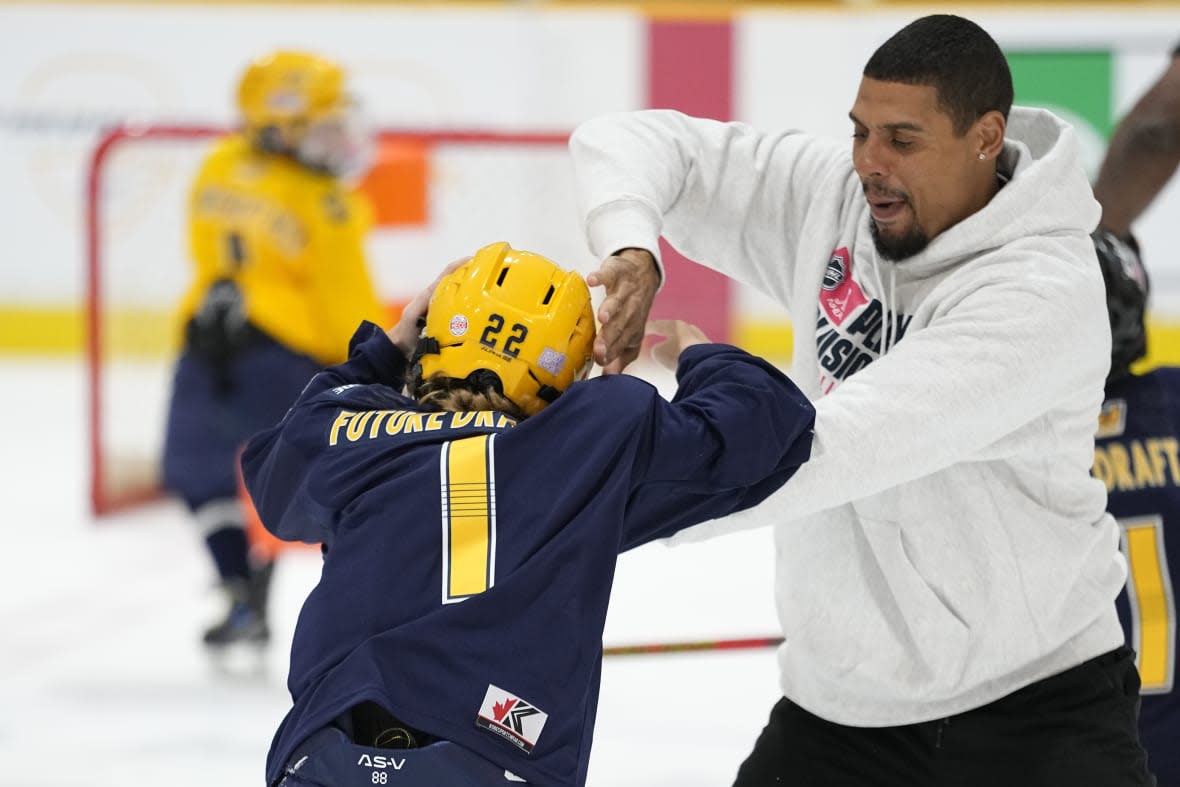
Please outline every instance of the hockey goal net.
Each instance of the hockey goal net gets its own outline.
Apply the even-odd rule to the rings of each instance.
[[[159,496],[159,469],[172,371],[180,330],[173,313],[189,278],[186,208],[189,186],[209,146],[229,129],[204,126],[173,125],[115,128],[100,140],[91,159],[87,188],[87,277],[86,310],[91,502],[96,515],[107,514]],[[382,298],[396,307],[429,283],[442,264],[498,240],[546,255],[572,268],[589,262],[573,202],[572,172],[566,155],[566,133],[503,133],[478,130],[381,130],[378,163],[362,188],[372,196],[378,223],[368,242],[369,263]]]

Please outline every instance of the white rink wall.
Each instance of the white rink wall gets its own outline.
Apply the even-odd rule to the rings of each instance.
[[[375,125],[417,128],[473,127],[500,130],[567,130],[592,114],[640,107],[640,20],[630,13],[516,11],[496,9],[431,10],[427,8],[232,6],[70,6],[0,5],[0,168],[9,174],[0,185],[0,218],[13,263],[0,270],[0,301],[57,304],[82,297],[84,180],[91,150],[104,128],[120,123],[186,122],[230,127],[235,121],[234,92],[244,67],[255,57],[277,47],[306,48],[337,60],[349,70],[352,85]],[[163,259],[141,258],[145,275],[159,275],[160,263],[185,266],[171,254],[178,244],[173,231],[156,232],[117,212],[110,226],[161,246]],[[155,192],[140,197],[184,195],[188,169],[143,174]],[[111,194],[107,205],[125,214],[139,207]]]
[[[232,92],[243,66],[258,53],[280,46],[306,47],[340,60],[347,68],[377,125],[567,131],[584,119],[604,112],[641,108],[645,99],[648,18],[637,7],[584,5],[570,8],[533,4],[486,6],[394,5],[137,5],[0,3],[0,172],[0,226],[9,263],[0,267],[0,309],[75,306],[82,295],[84,178],[90,150],[103,127],[124,121],[233,123]],[[863,62],[872,49],[907,21],[929,11],[954,11],[956,4],[882,11],[858,2],[855,9],[733,7],[734,117],[763,127],[794,126],[834,137],[847,136],[847,114]],[[959,11],[981,22],[1010,51],[1094,50],[1111,54],[1111,113],[1120,115],[1163,67],[1180,36],[1180,6],[1115,4],[1038,7],[966,4]],[[1174,182],[1138,227],[1157,290],[1156,307],[1180,314],[1180,264],[1172,218],[1180,214],[1180,187]],[[132,229],[146,247],[162,249],[157,256],[141,255],[144,277],[182,264],[174,229],[150,222]],[[390,298],[403,297],[421,284],[414,270],[378,260],[379,279]],[[754,293],[735,290],[737,318],[778,319],[781,313]],[[182,173],[146,172],[150,188],[182,192]],[[1101,154],[1101,132],[1083,127],[1095,164]]]

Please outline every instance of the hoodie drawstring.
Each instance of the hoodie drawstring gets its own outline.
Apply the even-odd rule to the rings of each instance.
[[[883,309],[881,342],[880,349],[880,356],[884,356],[889,349],[896,345],[894,310],[894,305],[896,301],[896,269],[891,263],[889,267],[890,277],[888,296],[880,274],[879,265],[872,265],[872,273],[877,290],[880,294]]]

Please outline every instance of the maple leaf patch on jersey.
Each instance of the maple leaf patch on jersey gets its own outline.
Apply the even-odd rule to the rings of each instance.
[[[503,738],[527,753],[531,753],[549,716],[531,703],[490,683],[476,719],[477,726]]]

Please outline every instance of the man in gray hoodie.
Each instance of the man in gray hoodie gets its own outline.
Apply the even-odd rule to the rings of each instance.
[[[776,528],[777,604],[785,641],[778,652],[783,696],[737,777],[739,787],[766,785],[1152,785],[1135,727],[1139,680],[1113,605],[1127,573],[1102,483],[1090,477],[1094,430],[1111,353],[1103,284],[1089,235],[1099,219],[1072,129],[1048,112],[1012,107],[1012,81],[1003,53],[988,34],[969,20],[939,14],[919,19],[892,36],[869,60],[851,111],[852,146],[792,131],[772,133],[658,110],[603,117],[580,126],[570,141],[590,247],[604,262],[588,279],[606,287],[596,357],[610,373],[633,356],[662,273],[656,254],[660,234],[687,256],[772,295],[796,320],[792,378],[816,402],[815,450],[791,483],[749,512],[685,531],[680,537],[706,537],[756,525]]]

